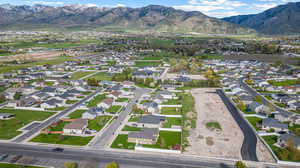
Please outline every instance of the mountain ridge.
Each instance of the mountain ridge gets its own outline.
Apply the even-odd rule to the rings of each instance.
[[[55,7],[42,5],[26,6],[28,5],[18,6],[3,4],[5,5],[0,5],[0,29],[34,29],[45,28],[80,29],[94,29],[98,30],[105,29],[112,30],[116,29],[125,30],[127,29],[138,30],[170,32],[193,32],[219,34],[244,34],[253,33],[256,31],[223,21],[207,16],[200,12],[194,11],[189,12],[175,9],[171,7],[167,7],[156,5],[149,5],[144,7],[138,8],[121,7],[111,8],[77,5],[70,5]]]
[[[258,14],[233,16],[224,18],[222,20],[229,22],[229,23],[238,24],[242,26],[254,29],[259,32],[265,34],[275,35],[288,34],[299,34],[300,32],[300,2],[291,2],[284,5],[280,5],[273,8],[267,10]]]

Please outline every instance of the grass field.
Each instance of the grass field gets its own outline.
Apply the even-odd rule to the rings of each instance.
[[[177,144],[181,145],[181,132],[174,132],[164,131],[160,131],[159,133],[159,137],[156,144],[152,145],[143,145],[144,147],[155,148],[168,149],[172,149],[173,145],[177,145]]]
[[[270,80],[267,82],[274,86],[288,86],[300,84],[300,80],[291,80],[277,81]]]
[[[147,67],[147,66],[151,67],[155,67],[159,66],[162,62],[158,61],[135,61],[135,65],[133,66],[140,67]]]
[[[114,113],[118,113],[122,107],[122,106],[115,105],[113,106],[112,106],[106,110],[106,112],[116,114]]]
[[[67,99],[66,104],[74,104],[78,102],[78,100],[68,100]]]
[[[82,114],[88,110],[76,110],[70,114],[69,115],[70,118],[73,119],[81,118]]]
[[[140,60],[160,60],[164,57],[156,56],[143,56],[145,57],[141,57]]]
[[[165,119],[167,120],[166,121],[163,125],[164,128],[171,128],[173,126],[181,126],[182,124],[182,119],[180,118],[174,118],[169,117]]]
[[[86,137],[72,136],[68,136],[56,134],[39,134],[39,135],[35,137],[30,141],[40,143],[58,144],[68,145],[81,146],[87,145],[93,137]]]
[[[126,124],[122,130],[123,131],[140,131],[141,129],[141,128],[129,126],[127,125]]]
[[[129,99],[127,98],[119,98],[115,101],[118,102],[128,102]]]
[[[106,96],[105,94],[101,94],[94,97],[94,98],[87,103],[87,107],[96,107],[97,105],[98,104],[104,100]]]
[[[129,120],[127,121],[132,122],[137,122],[138,121],[140,117],[138,116],[131,116]]]
[[[262,122],[262,119],[261,119],[257,117],[246,117],[246,118],[256,130],[260,130],[259,129],[257,126],[257,124]]]
[[[170,115],[181,115],[181,109],[180,108],[168,107],[162,107],[161,110],[161,114]]]
[[[44,60],[33,62],[21,64],[16,64],[3,66],[1,67],[0,65],[0,72],[3,73],[9,72],[14,70],[18,70],[24,68],[30,67],[38,65],[43,65],[48,64],[53,65],[63,63],[66,61],[68,61],[75,60],[71,57],[66,57],[60,56],[62,57],[56,57],[58,58],[48,60]]]
[[[70,123],[71,122],[62,121],[64,122],[60,122],[57,126],[53,127],[50,127],[50,131],[63,131],[63,129],[65,125]]]
[[[88,75],[95,73],[96,72],[90,71],[80,71],[73,73],[71,77],[72,80],[77,80],[82,78]]]
[[[97,80],[101,80],[99,81],[104,80],[111,81],[112,80],[112,76],[111,76],[105,72],[98,72],[100,73],[95,73],[97,74],[93,75],[87,79],[92,79],[93,78]]]
[[[62,107],[58,107],[47,109],[45,110],[54,111],[62,111],[66,109],[67,107],[60,106]]]
[[[124,134],[119,134],[115,140],[113,142],[111,146],[111,148],[127,149],[134,149],[135,145],[135,143],[129,143],[128,140],[128,135]]]
[[[88,128],[93,130],[100,131],[108,122],[112,117],[113,116],[98,116],[97,118],[93,120],[89,120],[88,124]]]
[[[217,122],[210,122],[206,123],[206,128],[211,129],[217,129],[222,130],[221,125]]]
[[[44,167],[32,166],[28,166],[17,164],[4,163],[0,163],[0,167],[3,168],[42,168]]]
[[[0,113],[11,113],[15,115],[15,117],[11,119],[7,120],[0,120],[0,139],[10,139],[20,134],[19,130],[18,132],[17,130],[34,121],[42,121],[48,118],[52,115],[55,114],[50,112],[36,111],[23,110],[9,109],[0,109]]]

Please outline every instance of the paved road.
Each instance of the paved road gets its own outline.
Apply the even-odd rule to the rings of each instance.
[[[244,135],[244,140],[242,145],[241,150],[242,159],[245,160],[254,161],[258,161],[258,159],[256,153],[256,149],[257,139],[256,134],[246,121],[245,121],[243,117],[239,112],[236,107],[232,104],[228,97],[224,94],[224,92],[219,89],[217,92],[230,112],[233,117],[238,124],[242,131]]]
[[[134,104],[136,104],[136,101],[141,98],[142,95],[150,91],[149,89],[139,88],[137,88],[135,92],[134,98],[128,103],[124,110],[121,111],[117,119],[112,122],[104,131],[103,133],[98,136],[90,146],[99,148],[103,148],[111,142],[114,135],[114,134],[124,121],[131,111]]]
[[[173,155],[159,155],[130,152],[122,152],[99,150],[93,150],[73,149],[69,148],[64,150],[64,152],[52,152],[51,148],[38,146],[18,144],[4,144],[0,143],[1,153],[14,154],[22,155],[26,156],[46,158],[51,159],[61,159],[77,161],[87,160],[93,160],[101,162],[106,162],[117,161],[121,166],[122,164],[136,166],[140,168],[146,167],[169,168],[232,168],[235,161],[229,161],[213,159],[209,159],[189,157],[185,156]]]
[[[238,80],[241,87],[242,87],[249,93],[253,96],[255,97],[256,96],[260,96],[262,98],[263,104],[268,106],[272,106],[276,111],[284,113],[292,113],[288,111],[281,108],[277,106],[276,106],[263,96],[260,94],[255,90],[250,87],[245,83],[243,82],[245,78],[241,78]]]
[[[11,141],[14,142],[19,143],[24,141],[29,138],[33,135],[39,132],[44,128],[59,120],[62,117],[69,112],[73,110],[84,103],[86,101],[100,92],[103,89],[98,89],[92,94],[79,101],[73,105],[71,106],[67,109],[61,112],[59,112],[50,118],[49,118],[43,122],[39,125],[35,127],[29,131],[24,133],[17,137],[13,140]]]

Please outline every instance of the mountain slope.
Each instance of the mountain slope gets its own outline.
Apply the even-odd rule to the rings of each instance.
[[[80,6],[76,5],[71,5],[59,7],[44,6],[40,5],[30,6],[22,6],[0,5],[0,29],[30,29],[51,28],[74,29],[119,30],[136,30],[157,31],[180,32],[216,33],[221,34],[240,34],[253,33],[254,31],[240,26],[209,17],[199,12],[186,12],[181,10],[177,10],[173,8],[154,5],[147,6],[142,8],[126,8],[122,7],[114,8],[104,8]]]
[[[281,5],[258,14],[254,15],[243,15],[224,18],[222,20],[232,23],[251,28],[256,30],[259,32],[267,34],[299,34],[300,32],[300,2],[295,2],[297,3],[289,3],[285,5]]]

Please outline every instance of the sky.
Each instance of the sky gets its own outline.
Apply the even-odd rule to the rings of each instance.
[[[236,15],[249,14],[255,14],[276,6],[281,4],[285,4],[289,2],[296,2],[300,0],[0,0],[0,4],[4,4],[7,3],[15,5],[31,5],[38,4],[55,6],[59,6],[71,4],[79,4],[91,6],[106,7],[133,7],[133,8],[146,6],[151,4],[154,5],[160,5],[172,7],[183,10],[188,11],[199,11],[209,16],[214,17],[220,18],[225,17]]]

